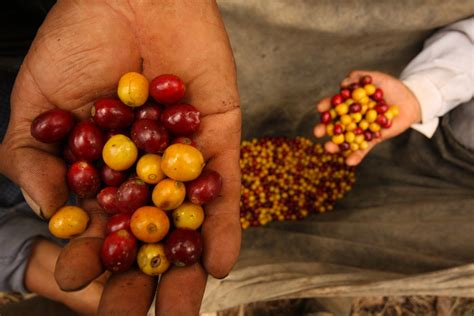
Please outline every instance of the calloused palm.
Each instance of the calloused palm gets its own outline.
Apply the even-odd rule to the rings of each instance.
[[[239,151],[241,119],[234,61],[224,26],[215,1],[81,1],[60,1],[53,7],[39,31],[21,68],[12,93],[12,108],[10,125],[0,151],[5,158],[0,170],[22,187],[40,208],[43,215],[47,218],[67,200],[68,193],[65,181],[66,166],[57,156],[59,148],[37,142],[30,135],[30,124],[38,114],[55,107],[72,111],[77,117],[85,120],[95,99],[115,94],[116,85],[121,75],[129,71],[141,72],[150,79],[159,74],[172,73],[179,75],[187,84],[186,100],[197,107],[202,113],[201,127],[196,139],[207,161],[207,166],[222,174],[224,181],[223,190],[220,197],[206,207],[206,218],[203,228],[204,245],[203,263],[184,268],[173,269],[164,275],[158,287],[157,313],[167,315],[196,314],[199,309],[208,273],[216,277],[226,277],[236,260],[240,245],[239,204],[240,188]],[[55,276],[62,290],[76,290],[83,287],[103,273],[98,253],[104,236],[105,216],[93,201],[84,201],[84,207],[90,212],[92,220],[88,230],[66,246],[57,262]],[[136,270],[112,276],[106,285],[99,309],[101,314],[146,314],[155,290],[155,280]]]

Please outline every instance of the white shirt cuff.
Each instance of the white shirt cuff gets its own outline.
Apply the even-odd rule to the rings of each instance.
[[[430,121],[422,124],[414,124],[410,127],[415,130],[416,130],[424,135],[429,138],[431,138],[434,134],[438,126],[439,122],[439,118],[435,118]]]
[[[442,110],[443,103],[442,102],[442,97],[438,88],[428,79],[422,75],[412,75],[402,81],[413,93],[418,100],[421,112],[421,123],[412,125],[411,127],[416,130],[425,135],[426,137],[431,138],[435,132],[439,123],[438,113]]]

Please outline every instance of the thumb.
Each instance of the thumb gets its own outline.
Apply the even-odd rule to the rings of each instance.
[[[36,214],[45,219],[49,219],[57,210],[67,202],[69,196],[66,181],[66,166],[63,160],[50,153],[37,149],[29,147],[20,147],[8,151],[4,146],[1,150],[3,163],[1,167],[1,171],[21,188],[27,202]]]

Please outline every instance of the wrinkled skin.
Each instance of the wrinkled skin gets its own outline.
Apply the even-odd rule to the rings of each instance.
[[[219,172],[224,180],[221,196],[207,206],[203,234],[205,245],[202,263],[187,268],[173,269],[163,276],[158,286],[156,310],[159,315],[193,315],[198,313],[208,273],[219,278],[226,277],[238,257],[240,242],[239,206],[240,186],[239,151],[241,119],[234,61],[223,23],[214,1],[137,1],[78,1],[59,1],[50,12],[35,39],[17,77],[11,99],[12,110],[9,128],[0,150],[0,170],[21,187],[31,199],[31,204],[38,207],[45,218],[49,218],[67,199],[68,193],[65,181],[66,167],[59,155],[59,146],[43,144],[33,139],[30,133],[30,124],[38,114],[56,107],[72,111],[77,118],[86,120],[95,99],[115,95],[117,83],[122,74],[131,71],[141,72],[150,80],[158,74],[171,73],[179,75],[187,85],[186,100],[202,112],[202,122],[196,140],[206,159],[208,167]],[[93,201],[82,201],[92,218],[89,229],[69,244],[57,260],[55,277],[62,290],[72,291],[82,288],[101,275],[103,271],[98,255],[104,235],[106,217]],[[99,313],[104,315],[145,314],[155,293],[157,280],[135,271],[111,277],[106,285],[99,308]]]
[[[350,154],[346,159],[347,164],[353,166],[358,165],[374,146],[381,142],[396,136],[402,133],[412,125],[421,121],[421,115],[420,104],[415,96],[408,87],[403,84],[400,80],[384,73],[371,71],[352,71],[341,83],[341,87],[346,87],[353,83],[357,83],[361,77],[368,75],[372,76],[373,83],[384,91],[384,97],[388,105],[397,105],[399,108],[399,115],[394,118],[391,128],[381,130],[381,138],[375,139],[370,142],[368,148],[364,150],[358,150]],[[329,97],[320,100],[317,106],[317,111],[322,112],[329,110],[331,106]],[[319,138],[326,135],[324,124],[317,124],[314,129],[314,135]],[[331,153],[336,153],[340,151],[338,146],[329,140],[325,145],[325,149]]]

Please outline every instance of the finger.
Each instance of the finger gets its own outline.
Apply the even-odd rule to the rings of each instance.
[[[318,102],[318,105],[317,103],[316,107],[318,111],[318,112],[322,112],[327,111],[331,108],[331,104],[330,99],[331,98],[327,97]]]
[[[47,219],[47,218],[43,213],[40,206],[38,205],[24,189],[20,187],[20,190],[23,196],[23,197],[28,205],[33,211],[36,214],[43,219]]]
[[[215,277],[224,277],[232,267],[238,255],[241,235],[239,213],[240,188],[239,147],[240,142],[241,122],[235,66],[227,35],[216,2],[188,2],[184,4],[178,1],[172,4],[174,15],[158,10],[156,12],[142,11],[138,6],[135,11],[141,32],[141,38],[146,39],[141,50],[144,58],[143,71],[148,78],[157,74],[169,72],[178,74],[186,84],[186,100],[195,106],[201,113],[201,125],[195,139],[203,153],[209,168],[214,169],[222,175],[223,185],[221,196],[205,207],[206,217],[202,230],[204,241],[203,263],[207,271]],[[173,43],[173,54],[169,54],[169,49],[163,49],[163,43]],[[149,38],[160,38],[156,41],[150,41]],[[186,20],[186,27],[183,27],[182,20]],[[166,18],[167,24],[161,23]],[[188,31],[192,29],[192,37]]]
[[[34,211],[43,218],[48,219],[62,206],[66,203],[69,194],[65,180],[66,176],[66,167],[64,161],[50,153],[42,150],[27,147],[9,148],[9,146],[3,146],[2,156],[8,157],[8,161],[2,168],[2,172],[14,182],[19,185],[25,194],[25,198],[29,203]]]
[[[351,71],[341,82],[341,87],[346,87],[353,83],[358,83],[360,79],[362,76],[363,71],[357,70],[353,70],[355,71]]]
[[[375,72],[363,70],[353,70],[340,82],[341,87],[346,87],[353,83],[358,83],[360,79],[361,78],[368,75],[373,77],[377,73]]]
[[[340,151],[339,146],[334,143],[330,141],[324,144],[324,147],[327,152],[334,154],[334,153],[338,153]]]
[[[362,150],[358,150],[350,154],[346,159],[346,164],[350,166],[355,166],[361,163],[361,162],[374,146],[382,140],[380,139],[376,139],[368,143],[368,147],[366,149]]]
[[[207,271],[213,276],[217,278],[225,277],[230,271],[236,261],[240,248],[241,237],[240,214],[240,168],[239,161],[240,125],[236,123],[241,120],[235,118],[232,113],[207,116],[202,120],[200,131],[195,140],[199,144],[207,163],[206,168],[214,170],[221,174],[223,183],[219,196],[212,202],[204,205],[206,216],[202,229],[202,234],[204,241],[203,264]],[[217,138],[216,135],[223,135]]]
[[[314,133],[315,137],[320,138],[324,136],[325,136],[326,132],[326,126],[323,124],[318,124],[314,127],[313,131],[313,135]]]
[[[223,278],[229,273],[236,261],[240,250],[241,238],[240,211],[240,185],[239,154],[239,150],[229,150],[211,159],[208,163],[208,168],[217,171],[222,174],[223,183],[221,194],[215,200],[208,204],[204,205],[206,216],[202,229],[202,234],[204,241],[203,263],[206,270],[213,276],[217,278]]]
[[[356,81],[351,80],[349,77],[345,77],[340,83],[341,88],[346,88],[351,84],[355,82]]]
[[[61,252],[56,264],[55,271],[55,280],[63,291],[74,291],[82,288],[86,286],[105,271],[100,258],[100,252],[105,234],[105,226],[107,217],[100,208],[95,200],[91,199],[89,200],[84,200],[81,205],[88,213],[90,217],[90,223],[86,231],[80,236],[70,241]]]
[[[182,268],[174,267],[162,275],[158,288],[155,310],[157,316],[166,315],[191,315],[189,316],[199,315],[201,303],[204,292],[207,279],[207,275],[203,268],[200,264],[195,264],[191,266]]]
[[[202,234],[204,241],[203,263],[206,271],[216,278],[225,277],[230,271],[236,261],[240,248],[241,236],[240,213],[240,171],[239,158],[240,152],[239,148],[240,140],[240,112],[235,118],[236,113],[229,112],[221,114],[210,115],[203,118],[199,132],[195,140],[199,144],[207,163],[206,168],[214,170],[221,174],[223,183],[219,196],[209,204],[204,205],[206,216],[202,230]]]
[[[214,157],[221,155],[225,151],[231,150],[234,151],[239,151],[241,132],[241,121],[240,110],[226,112],[226,113],[210,115],[202,118],[199,131],[196,134],[194,139],[203,155],[205,160],[208,161]],[[234,155],[234,160],[230,162],[234,168],[238,165],[239,155]],[[240,172],[235,174],[236,175],[240,175]]]
[[[211,203],[204,205],[206,216],[202,230],[202,234],[204,241],[203,264],[207,271],[216,278],[222,278],[229,273],[237,259],[240,248],[241,237],[240,214],[240,180],[239,151],[241,131],[241,116],[239,108],[228,109],[228,100],[237,100],[238,96],[231,92],[222,95],[207,87],[191,84],[190,89],[196,89],[202,92],[193,96],[192,103],[206,105],[212,108],[219,104],[224,104],[221,111],[217,113],[209,113],[202,117],[199,131],[196,135],[195,140],[203,154],[207,164],[206,168],[214,170],[220,173],[223,180],[223,184],[220,195]],[[211,75],[209,80],[220,80],[218,76]],[[232,81],[226,84],[232,87],[236,83]]]
[[[364,76],[369,74],[369,72],[364,70],[354,70],[350,72],[347,77],[348,78],[351,80],[356,81],[360,80],[360,78]]]
[[[102,209],[95,198],[90,198],[88,199],[83,199],[80,201],[80,205],[83,209],[87,211],[90,217],[90,223],[87,229],[80,237],[94,237],[103,238],[105,235],[105,229],[106,223],[108,219],[108,216]]]
[[[105,286],[99,305],[97,314],[103,316],[111,315],[115,316],[126,315],[146,315],[152,303],[156,288],[156,277],[149,276],[136,269],[133,269],[125,272],[112,274]]]
[[[57,283],[63,291],[74,291],[79,290],[85,287],[91,282],[102,274],[103,270],[100,258],[100,251],[103,239],[91,237],[85,237],[72,240],[64,247],[59,256],[56,264],[54,276]]]

